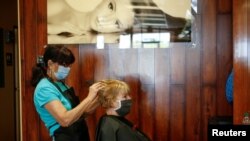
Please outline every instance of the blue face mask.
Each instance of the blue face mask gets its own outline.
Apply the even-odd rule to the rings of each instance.
[[[59,80],[61,80],[65,79],[68,75],[70,71],[70,67],[66,67],[59,65],[58,70],[57,72],[54,72],[55,77]]]

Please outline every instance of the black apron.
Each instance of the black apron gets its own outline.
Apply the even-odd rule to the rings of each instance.
[[[55,131],[53,136],[54,136],[55,141],[90,141],[89,136],[87,124],[84,118],[82,117],[79,119],[71,125],[67,127],[63,127],[61,126],[57,129]],[[76,107],[80,102],[78,97],[76,96],[73,87],[69,88],[63,92],[62,91],[58,85],[52,82],[63,95],[66,99],[68,99],[71,104],[72,108]],[[67,89],[67,86],[62,82],[62,83]]]

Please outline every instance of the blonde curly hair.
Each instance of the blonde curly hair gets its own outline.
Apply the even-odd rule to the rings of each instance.
[[[100,82],[104,83],[106,86],[100,90],[98,92],[98,100],[102,106],[102,107],[106,108],[110,108],[113,107],[113,103],[117,100],[117,96],[120,94],[123,94],[124,96],[129,95],[130,91],[130,89],[127,83],[119,80],[109,79],[107,80],[101,80]]]

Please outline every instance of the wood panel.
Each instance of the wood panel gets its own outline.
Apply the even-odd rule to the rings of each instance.
[[[231,42],[232,27],[231,10],[231,0],[198,0],[198,12],[194,15],[192,39],[192,43],[171,43],[170,48],[160,49],[133,48],[127,49],[119,49],[117,44],[105,44],[105,49],[96,49],[94,44],[68,45],[76,57],[76,61],[72,67],[71,73],[67,82],[72,85],[81,99],[83,99],[87,96],[89,86],[94,82],[103,79],[110,78],[121,79],[125,81],[130,85],[134,102],[131,114],[126,117],[139,126],[153,141],[207,141],[207,125],[210,117],[215,116],[232,115],[232,108],[226,101],[224,88],[225,84],[225,80],[233,63],[231,58],[233,53]],[[34,89],[30,86],[29,82],[31,71],[30,71],[36,60],[36,56],[41,54],[47,41],[46,36],[46,1],[30,0],[20,0],[20,40],[22,69],[22,101],[23,105],[22,114],[23,123],[22,128],[23,141],[47,141],[51,140],[46,129],[34,109],[32,98]],[[95,129],[99,118],[103,113],[103,109],[99,108],[95,112],[87,118],[91,140],[94,141]],[[248,81],[243,77],[249,77],[246,70],[238,66],[236,69],[245,76],[237,74],[236,75],[238,85]],[[236,49],[236,64],[242,64],[242,54],[245,55],[244,48],[238,46]],[[246,42],[241,42],[242,38],[238,37],[239,33],[235,31],[237,45],[246,45]],[[237,21],[246,26],[247,17],[237,17]],[[239,89],[248,87],[246,84],[234,91],[246,93],[247,91]],[[235,28],[245,31],[243,35],[247,35],[245,27],[238,26]],[[236,1],[233,3],[239,6],[245,2],[242,0]],[[233,13],[235,14],[246,12],[244,10]],[[244,62],[250,58],[243,58]],[[235,105],[233,109],[238,109]],[[237,112],[233,114],[241,115]]]
[[[183,128],[184,126],[185,116],[185,93],[184,86],[182,85],[174,85],[176,86],[172,86],[170,90],[170,126],[170,130],[169,135],[170,133],[170,141],[182,141],[186,138],[184,136],[185,128]]]
[[[31,71],[33,66],[34,65],[36,60],[34,55],[38,55],[39,52],[37,47],[35,47],[39,45],[37,43],[39,33],[38,33],[37,14],[38,10],[36,13],[37,7],[38,1],[28,0],[26,2],[30,3],[29,4],[29,8],[27,8],[28,6],[24,3],[20,2],[20,10],[21,8],[20,17],[21,21],[20,22],[20,38],[22,38],[22,40],[20,40],[21,48],[21,66],[26,66],[21,68],[22,76],[21,80],[22,82],[21,94],[22,102],[20,103],[24,103],[22,107],[22,132],[23,140],[29,141],[27,140],[40,140],[40,134],[44,134],[42,130],[41,132],[40,121],[35,111],[33,104],[33,89],[30,84],[29,79],[31,75]],[[32,46],[32,48],[30,47],[28,46]]]
[[[155,54],[155,69],[157,73],[155,77],[155,108],[154,106],[155,112],[155,121],[162,121],[160,122],[155,122],[155,132],[156,134],[154,140],[157,141],[167,140],[171,137],[168,133],[170,132],[170,106],[167,105],[170,105],[170,68],[167,66],[170,66],[170,50],[168,49],[156,49]]]
[[[186,63],[186,73],[185,88],[186,96],[185,98],[186,102],[185,109],[186,113],[185,114],[185,135],[186,141],[200,141],[201,139],[201,112],[201,103],[202,105],[201,96],[201,90],[200,86],[201,82],[201,65],[200,67],[201,59],[200,61],[201,54],[200,47],[196,46],[195,48],[187,48],[186,51],[186,59],[185,57]],[[199,21],[198,18],[197,21]]]
[[[232,37],[232,30],[228,30],[232,28],[232,15],[229,13],[227,14],[223,13],[225,14],[218,15],[217,32],[218,37],[217,38],[217,87],[216,96],[218,97],[216,98],[217,104],[217,115],[232,115],[232,107],[233,105],[228,102],[225,98],[226,97],[225,90],[226,90],[225,85],[228,76],[233,68],[233,63],[232,65],[233,60]],[[221,104],[225,105],[225,107],[220,107]]]
[[[175,45],[170,49],[171,51],[171,55],[170,53],[171,58],[170,59],[171,79],[171,84],[184,84],[185,82],[185,63],[186,65],[185,58],[185,51],[186,47],[185,44],[181,43],[177,44],[173,44]]]
[[[232,0],[218,0],[217,6],[217,10],[219,14],[225,14],[232,13]]]
[[[154,61],[155,56],[154,49],[139,49],[138,56],[138,67],[140,79],[141,87],[141,89],[139,97],[140,101],[138,101],[139,103],[139,111],[140,109],[139,116],[139,125],[144,132],[152,139],[153,139],[155,134],[154,129],[154,115],[155,95],[154,91],[155,87],[155,70],[154,66],[155,60]]]
[[[202,57],[202,81],[203,85],[214,85],[216,81],[216,35],[216,10],[216,0],[203,0],[202,19]]]
[[[208,122],[210,118],[216,116],[216,94],[215,96],[216,89],[214,87],[210,86],[206,86],[202,88],[202,97],[201,95],[202,102],[201,100],[202,105],[201,108],[202,106],[201,119],[202,117],[201,126],[202,133],[201,140],[203,141],[207,141],[207,136]]]
[[[244,112],[250,111],[250,106],[249,101],[248,103],[250,97],[249,94],[249,69],[250,67],[248,63],[249,57],[249,50],[248,52],[249,41],[248,37],[249,31],[248,27],[249,17],[249,1],[247,0],[233,0],[233,24],[234,26],[233,30],[234,60],[234,73],[235,71],[234,78],[234,104],[233,108],[234,112],[233,114],[234,118],[234,123],[237,124],[241,124]]]

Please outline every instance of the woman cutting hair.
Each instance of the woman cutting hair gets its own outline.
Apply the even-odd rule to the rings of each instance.
[[[89,141],[89,137],[87,125],[84,118],[96,109],[98,105],[97,98],[97,91],[101,89],[104,85],[100,82],[94,84],[89,88],[89,92],[86,98],[81,101],[79,99],[74,93],[74,89],[66,84],[65,80],[70,72],[71,66],[74,62],[75,58],[73,54],[67,47],[59,45],[55,45],[53,46],[47,46],[44,53],[43,57],[33,69],[31,83],[35,87],[34,96],[34,105],[38,114],[45,125],[46,126],[53,141]]]

